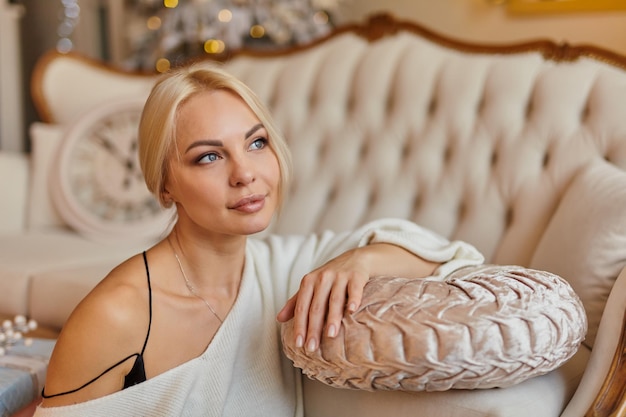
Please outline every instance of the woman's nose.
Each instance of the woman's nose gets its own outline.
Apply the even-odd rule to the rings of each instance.
[[[232,186],[237,186],[246,185],[254,181],[254,177],[255,179],[253,168],[249,161],[246,161],[245,157],[235,157],[231,159],[231,169],[230,182]]]

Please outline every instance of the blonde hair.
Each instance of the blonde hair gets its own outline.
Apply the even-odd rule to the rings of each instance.
[[[169,170],[168,161],[175,151],[176,127],[178,110],[188,99],[196,94],[207,91],[224,90],[234,93],[244,101],[264,126],[269,135],[269,145],[277,157],[280,173],[278,192],[279,208],[283,201],[285,190],[289,183],[291,175],[291,156],[285,140],[266,107],[252,90],[241,81],[226,71],[218,63],[207,61],[199,61],[186,66],[173,69],[157,80],[143,108],[139,126],[138,146],[139,160],[147,187],[155,196],[163,207],[170,207],[172,202],[164,198],[164,188]]]

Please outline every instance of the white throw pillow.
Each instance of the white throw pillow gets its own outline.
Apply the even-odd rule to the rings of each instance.
[[[543,235],[530,263],[530,267],[550,271],[567,279],[583,302],[588,316],[589,329],[585,344],[591,348],[594,342],[603,310],[607,299],[616,278],[626,263],[626,173],[607,162],[598,162],[583,168],[575,177],[566,190],[557,209]]]
[[[58,148],[63,138],[64,130],[60,125],[49,124],[35,121],[29,128],[31,143],[31,174],[29,198],[27,212],[27,227],[31,230],[37,230],[65,226],[64,222],[56,210],[50,196],[49,179]]]

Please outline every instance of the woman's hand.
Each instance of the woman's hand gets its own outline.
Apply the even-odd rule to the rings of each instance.
[[[304,346],[310,353],[318,348],[324,329],[327,336],[332,338],[338,334],[344,313],[354,313],[361,304],[364,286],[372,276],[389,275],[409,277],[424,277],[432,274],[439,264],[427,261],[397,246],[384,243],[376,243],[371,245],[353,249],[346,252],[307,274],[303,278],[298,292],[289,299],[277,317],[278,321],[285,322],[294,317],[295,346],[299,348]]]
[[[360,305],[364,287],[370,277],[369,271],[362,252],[358,248],[346,252],[307,274],[303,277],[298,292],[288,300],[286,304],[279,313],[277,319],[283,323],[294,317],[294,333],[296,337],[295,345],[299,348],[305,346],[310,353],[318,348],[326,321],[326,336],[335,337],[339,330],[344,312],[353,313]]]

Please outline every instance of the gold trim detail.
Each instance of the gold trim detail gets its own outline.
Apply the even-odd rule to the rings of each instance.
[[[626,10],[626,1],[622,0],[509,0],[507,6],[508,13],[517,14],[537,14],[550,13],[573,12],[604,11]]]

